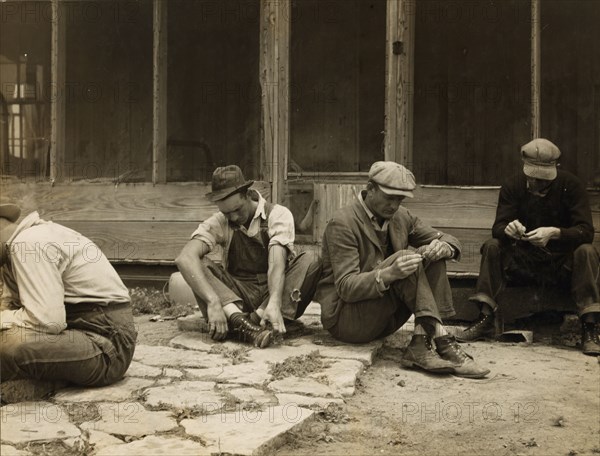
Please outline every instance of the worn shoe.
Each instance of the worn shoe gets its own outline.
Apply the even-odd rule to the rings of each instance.
[[[454,364],[441,358],[432,347],[430,338],[425,335],[413,335],[412,339],[407,348],[401,361],[402,367],[413,368],[418,367],[429,372],[442,374],[447,373],[452,373],[455,367]]]
[[[434,340],[437,352],[441,358],[450,362],[454,365],[452,374],[462,377],[469,378],[481,378],[490,373],[490,370],[483,368],[476,363],[471,355],[467,354],[457,342],[454,336],[447,335],[435,338]]]
[[[456,339],[461,342],[483,340],[493,334],[495,326],[494,321],[495,318],[493,313],[491,314],[480,313],[479,318],[475,321],[467,328],[456,335]]]
[[[240,340],[245,342],[249,342],[260,348],[265,348],[270,345],[273,338],[273,331],[253,323],[247,313],[238,312],[231,315],[230,320],[233,334]]]
[[[592,356],[600,356],[600,338],[598,326],[596,323],[590,322],[582,323],[582,350],[584,354]]]

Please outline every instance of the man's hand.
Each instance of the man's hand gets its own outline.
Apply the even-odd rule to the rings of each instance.
[[[554,239],[558,239],[560,236],[560,229],[553,227],[541,227],[526,233],[523,235],[523,239],[529,242],[533,245],[537,247],[545,247],[550,240]]]
[[[514,220],[507,225],[504,231],[507,236],[513,239],[518,240],[522,238],[526,231],[526,227],[518,220]]]
[[[395,280],[403,279],[414,273],[417,269],[423,258],[421,254],[415,253],[409,253],[411,254],[402,255],[397,258],[392,265],[387,268],[392,279]],[[387,280],[383,280],[388,284],[392,281]],[[382,272],[382,279],[384,274]]]
[[[266,320],[270,322],[276,332],[282,333],[282,334],[286,332],[285,326],[281,312],[281,306],[279,302],[271,298],[268,303],[263,313],[261,321],[261,325],[263,328],[266,324]]]
[[[445,242],[441,241],[438,239],[434,239],[431,243],[426,246],[422,246],[416,251],[419,253],[427,260],[431,262],[434,262],[444,258],[451,258],[454,253],[451,247]]]
[[[216,302],[212,303],[209,303],[207,307],[209,328],[209,334],[213,340],[223,340],[227,335],[228,330],[227,319],[220,302]]]

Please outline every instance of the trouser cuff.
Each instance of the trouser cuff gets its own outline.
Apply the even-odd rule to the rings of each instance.
[[[490,306],[493,312],[496,312],[498,306],[495,300],[486,294],[479,292],[472,296],[467,299],[472,302],[482,303],[486,304]]]

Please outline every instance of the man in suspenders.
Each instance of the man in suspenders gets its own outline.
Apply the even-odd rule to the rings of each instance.
[[[283,206],[267,202],[256,190],[250,189],[254,181],[246,181],[239,166],[231,165],[215,169],[212,179],[212,191],[205,196],[216,204],[219,211],[200,224],[175,261],[183,277],[193,292],[200,308],[209,325],[209,333],[214,340],[221,340],[227,337],[229,330],[236,336],[261,348],[267,347],[272,341],[273,331],[286,333],[284,319],[293,320],[301,316],[312,299],[321,270],[320,261],[305,253],[296,256],[294,249],[294,221],[291,212]],[[223,249],[222,263],[218,265],[205,256],[218,246]],[[265,323],[270,322],[272,329]]]

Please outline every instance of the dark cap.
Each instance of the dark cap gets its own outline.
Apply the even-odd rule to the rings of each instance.
[[[559,148],[549,140],[542,138],[537,138],[521,147],[521,154],[524,164],[523,171],[526,176],[533,178],[545,180],[554,180],[557,175],[556,163],[561,154]]]
[[[241,170],[237,165],[229,165],[224,167],[220,167],[215,170],[212,176],[211,192],[206,194],[206,197],[212,202],[220,201],[237,192],[250,187],[255,182],[251,180],[249,182],[245,179]]]
[[[415,178],[412,172],[402,165],[391,161],[377,161],[371,167],[369,173],[369,180],[375,182],[384,193],[391,195],[399,195],[413,198],[413,191],[416,187],[416,183]]]
[[[17,205],[8,203],[6,204],[0,204],[0,217],[5,218],[14,223],[19,219],[21,212],[21,208]]]

